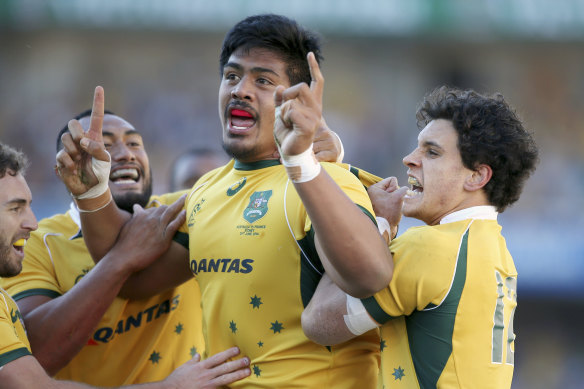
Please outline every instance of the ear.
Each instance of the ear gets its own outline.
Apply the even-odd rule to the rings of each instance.
[[[470,176],[468,176],[464,183],[464,189],[468,191],[476,191],[482,189],[490,180],[492,176],[492,171],[491,167],[485,164],[481,164],[474,170]]]

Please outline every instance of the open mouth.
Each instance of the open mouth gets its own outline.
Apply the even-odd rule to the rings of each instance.
[[[420,183],[417,178],[410,176],[408,178],[408,184],[410,185],[410,189],[407,191],[406,196],[410,197],[414,197],[422,194],[423,192],[423,187]]]
[[[24,247],[26,243],[26,239],[22,238],[13,243],[13,247],[19,254],[23,255],[24,251]]]
[[[230,127],[233,132],[243,132],[254,126],[256,122],[256,120],[253,115],[249,112],[244,110],[235,108],[230,110],[230,114],[229,118],[230,122]]]
[[[134,184],[138,182],[140,178],[140,173],[139,169],[135,168],[121,168],[115,170],[110,173],[110,181],[111,181],[117,184]]]

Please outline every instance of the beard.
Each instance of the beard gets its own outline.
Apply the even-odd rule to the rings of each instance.
[[[246,147],[236,143],[230,143],[223,141],[222,146],[223,150],[231,157],[237,160],[242,161],[246,161],[254,158],[257,154],[255,146],[251,147]]]
[[[5,244],[5,242],[0,242],[0,277],[12,277],[18,275],[22,269],[22,265],[21,261],[17,261],[14,265],[9,259],[12,254],[12,245],[8,244]]]
[[[131,192],[115,195],[112,193],[114,201],[119,208],[133,214],[133,205],[136,204],[140,205],[143,208],[145,208],[149,202],[150,198],[152,194],[152,188],[151,173],[147,180],[145,178],[144,186],[144,190],[141,192]]]

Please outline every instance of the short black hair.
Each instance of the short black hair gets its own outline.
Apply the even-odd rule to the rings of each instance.
[[[416,113],[419,129],[423,128],[431,121],[437,119],[449,120],[458,134],[458,147],[464,166],[474,171],[481,163],[490,166],[492,170],[492,177],[484,187],[489,203],[494,206],[501,212],[518,200],[527,179],[535,169],[538,161],[538,148],[532,136],[524,127],[520,119],[501,94],[483,95],[473,90],[464,90],[443,86],[427,95]]]
[[[68,126],[68,122],[59,132],[57,137],[56,144],[56,151],[58,152],[62,149],[63,145],[61,141],[61,138],[64,133],[69,132]],[[92,109],[88,109],[84,111],[75,116],[73,119],[78,120],[82,119],[82,118],[91,116],[92,112]],[[108,110],[104,110],[104,114],[107,114],[114,115],[116,114]]]
[[[6,144],[0,143],[0,178],[3,178],[7,174],[14,176],[20,173],[24,175],[25,171],[29,165],[29,161],[25,154],[17,150]]]
[[[273,52],[280,56],[288,64],[287,73],[291,86],[303,82],[310,85],[311,79],[307,56],[308,52],[313,52],[319,64],[323,59],[320,46],[320,35],[301,26],[295,21],[284,16],[272,14],[262,14],[245,18],[229,30],[224,39],[220,55],[220,75],[233,52],[240,49],[247,52],[255,48],[262,48]]]

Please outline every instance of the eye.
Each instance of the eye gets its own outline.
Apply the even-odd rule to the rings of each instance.
[[[224,76],[225,80],[232,81],[237,81],[239,80],[239,76],[236,74],[232,72],[226,72]]]
[[[272,83],[271,81],[265,78],[261,78],[261,77],[257,79],[256,82],[262,85],[271,85]]]
[[[427,152],[427,154],[431,157],[436,157],[440,155],[436,150],[432,149],[428,149]]]

